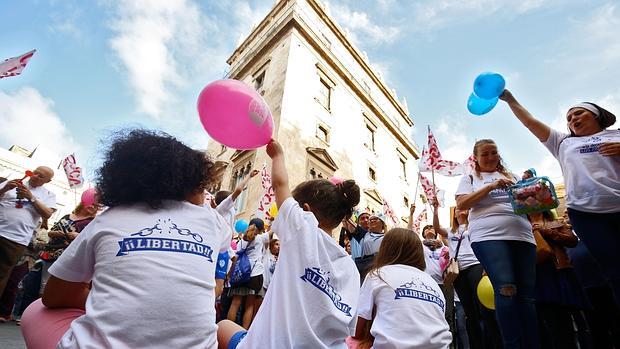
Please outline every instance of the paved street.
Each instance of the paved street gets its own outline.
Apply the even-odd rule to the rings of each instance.
[[[15,322],[9,322],[7,323],[0,323],[0,348],[5,349],[22,349],[26,348],[23,339],[21,332],[20,327],[15,325]]]

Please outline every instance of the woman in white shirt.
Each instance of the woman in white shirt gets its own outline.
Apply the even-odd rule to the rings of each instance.
[[[421,242],[417,234],[410,230],[402,228],[393,228],[385,235],[374,263],[365,280],[360,293],[357,315],[358,319],[354,337],[347,339],[348,348],[367,348],[371,346],[378,349],[403,349],[418,348],[431,349],[448,348],[453,339],[444,316],[446,301],[439,286],[429,274],[425,273],[425,258]]]
[[[616,121],[615,115],[593,103],[580,103],[568,109],[566,116],[567,124],[570,134],[558,132],[534,117],[517,101],[509,91],[505,90],[501,97],[508,105],[516,116],[547,148],[558,161],[562,170],[565,182],[568,213],[573,229],[583,243],[588,249],[613,288],[616,302],[620,306],[620,269],[617,265],[617,254],[620,248],[620,130],[608,130]]]
[[[109,208],[94,219],[74,240],[49,270],[51,276],[45,289],[42,301],[33,303],[22,316],[22,329],[28,348],[52,348],[59,339],[58,348],[216,348],[215,299],[215,271],[218,252],[225,251],[230,243],[231,229],[223,218],[208,205],[204,207],[204,190],[210,183],[214,166],[205,153],[189,148],[169,135],[147,130],[134,130],[117,134],[105,156],[96,181],[101,203]]]
[[[536,251],[535,242],[530,224],[526,217],[517,215],[513,211],[506,188],[514,183],[516,177],[507,170],[502,161],[495,144],[492,140],[484,139],[476,142],[473,149],[475,160],[475,171],[470,175],[463,176],[456,192],[457,208],[464,210],[469,209],[469,231],[472,249],[488,275],[495,291],[496,315],[505,348],[534,348],[538,347],[537,319],[534,301],[535,285]]]

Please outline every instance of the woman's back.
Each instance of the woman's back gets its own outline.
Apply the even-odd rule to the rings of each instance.
[[[153,210],[142,204],[113,207],[97,217],[75,240],[49,271],[54,275],[71,282],[92,282],[92,288],[86,302],[86,315],[75,320],[61,342],[63,348],[86,347],[138,348],[147,346],[151,348],[214,348],[216,329],[213,307],[215,282],[213,278],[218,251],[227,249],[230,238],[230,230],[223,218],[210,208],[197,206],[186,202],[165,201],[163,209]]]

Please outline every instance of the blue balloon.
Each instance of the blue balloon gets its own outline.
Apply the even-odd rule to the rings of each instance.
[[[483,99],[479,97],[473,92],[469,97],[467,107],[470,112],[475,115],[482,115],[487,113],[494,108],[498,101],[498,97],[491,99]]]
[[[505,88],[505,80],[500,74],[491,72],[486,72],[481,74],[475,79],[474,84],[474,93],[479,97],[483,99],[492,99],[500,96]]]
[[[243,233],[246,231],[247,231],[249,225],[248,222],[242,219],[240,219],[236,221],[235,226],[235,231],[238,233]]]

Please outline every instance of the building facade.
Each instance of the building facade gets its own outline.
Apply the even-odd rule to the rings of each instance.
[[[388,88],[378,72],[372,70],[365,54],[355,47],[341,28],[335,23],[322,3],[316,0],[280,0],[245,40],[236,49],[227,62],[230,66],[228,77],[243,81],[255,87],[270,107],[274,120],[274,136],[284,148],[291,186],[312,178],[329,178],[333,176],[355,179],[362,191],[359,209],[382,212],[384,200],[390,205],[402,224],[408,214],[408,205],[414,201],[419,151],[409,136],[413,125],[405,101],[399,101],[395,91]],[[212,192],[222,189],[230,190],[253,169],[260,169],[265,163],[269,168],[270,160],[263,149],[244,151],[231,149],[212,141],[207,149],[223,170]],[[249,188],[236,200],[239,217],[248,218],[255,214],[262,191],[260,177],[250,182]]]

